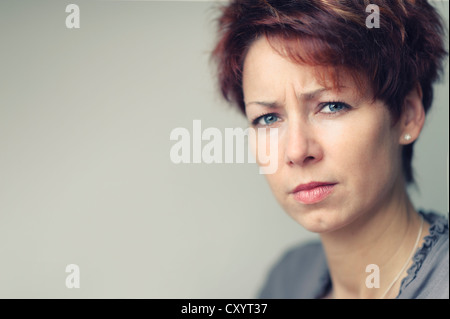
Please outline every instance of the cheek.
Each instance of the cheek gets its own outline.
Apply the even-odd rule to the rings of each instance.
[[[270,130],[266,129],[250,130],[251,134],[249,135],[251,148],[257,163],[260,168],[260,172],[264,172],[265,177],[273,193],[278,200],[282,200],[283,195],[286,190],[286,179],[283,173],[284,158],[283,147],[283,140],[281,134],[283,128],[271,128]]]
[[[330,143],[329,159],[339,164],[341,172],[345,174],[345,178],[353,180],[352,182],[366,187],[370,183],[371,188],[379,188],[384,186],[394,180],[398,169],[398,144],[393,130],[390,125],[390,119],[386,111],[380,109],[374,112],[368,112],[357,121],[353,121],[352,126],[346,126],[341,129],[341,133],[342,137],[335,143]]]
[[[275,175],[278,171],[280,160],[280,149],[279,128],[261,128],[255,129],[251,128],[249,131],[249,145],[251,152],[256,160],[257,163],[260,167],[260,173],[268,175]]]

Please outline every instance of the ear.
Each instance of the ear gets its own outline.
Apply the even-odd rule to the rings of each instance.
[[[399,144],[404,145],[410,144],[417,140],[423,127],[425,120],[425,113],[422,101],[422,90],[420,84],[417,84],[414,89],[409,92],[405,98],[404,103],[403,110],[402,114],[400,118],[400,137]]]

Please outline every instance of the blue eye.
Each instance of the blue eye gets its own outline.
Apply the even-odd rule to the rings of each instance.
[[[253,121],[253,125],[258,125],[267,126],[277,122],[278,118],[279,117],[272,113],[258,117]]]
[[[328,103],[324,103],[323,106],[321,110],[322,113],[337,113],[343,110],[351,108],[348,105],[342,102],[326,102]]]

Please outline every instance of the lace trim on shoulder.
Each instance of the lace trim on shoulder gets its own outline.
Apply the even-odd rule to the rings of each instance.
[[[442,234],[448,232],[448,221],[446,217],[435,213],[425,213],[421,211],[419,212],[428,223],[430,223],[429,234],[424,238],[424,242],[421,248],[418,249],[413,258],[413,263],[411,267],[407,270],[407,276],[402,280],[399,294],[401,294],[402,290],[407,286],[414,280],[424,261],[427,256],[431,250]]]

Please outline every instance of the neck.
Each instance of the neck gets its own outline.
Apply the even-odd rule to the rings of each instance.
[[[409,257],[414,247],[421,224],[420,217],[413,207],[405,191],[392,192],[389,199],[382,205],[365,214],[345,227],[333,232],[320,234],[327,258],[333,288],[332,295],[336,298],[395,298],[398,292],[403,273],[384,297],[385,292],[402,269]],[[366,281],[377,282],[372,280],[376,273],[373,268],[365,270],[368,265],[376,265],[379,270],[379,288],[371,288],[367,286]],[[404,272],[410,267],[409,263]],[[400,187],[396,189],[405,189]]]

